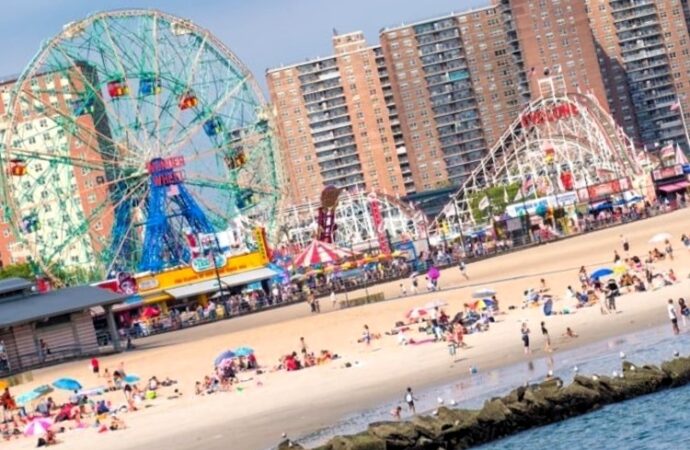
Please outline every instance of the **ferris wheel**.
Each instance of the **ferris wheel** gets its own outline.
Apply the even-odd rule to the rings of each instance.
[[[65,26],[62,32],[44,45],[14,85],[5,123],[6,130],[1,154],[4,215],[13,224],[20,253],[36,262],[49,277],[68,272],[83,282],[113,277],[118,272],[155,271],[188,263],[203,241],[217,251],[229,251],[249,244],[248,220],[271,229],[279,192],[272,135],[267,106],[251,73],[228,48],[209,32],[184,19],[153,10],[125,10],[95,14]]]

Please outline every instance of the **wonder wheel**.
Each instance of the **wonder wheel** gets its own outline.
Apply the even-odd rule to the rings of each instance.
[[[189,21],[154,10],[125,10],[95,14],[66,26],[60,34],[45,43],[15,84],[8,110],[2,157],[5,215],[13,224],[18,244],[13,246],[18,258],[32,258],[50,277],[68,273],[84,282],[113,277],[119,272],[156,271],[188,263],[205,245],[226,253],[251,247],[248,221],[271,227],[278,195],[274,148],[267,107],[252,75],[233,53],[212,34]]]

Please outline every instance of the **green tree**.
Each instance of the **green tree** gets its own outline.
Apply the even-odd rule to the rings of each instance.
[[[23,278],[29,280],[34,280],[34,274],[30,264],[28,263],[23,263],[21,264],[15,264],[4,267],[0,270],[0,279],[15,278],[13,277]]]

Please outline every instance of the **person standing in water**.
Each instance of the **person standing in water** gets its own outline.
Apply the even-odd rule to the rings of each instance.
[[[528,327],[526,322],[522,322],[521,332],[522,340],[524,348],[524,354],[527,355],[531,354],[531,352],[529,344],[529,335],[530,331]]]
[[[683,326],[683,327],[687,327],[687,319],[686,319],[690,314],[690,309],[687,305],[684,298],[679,298],[678,303],[678,307],[680,314]]]
[[[411,387],[407,387],[407,390],[405,396],[405,402],[407,403],[409,411],[414,415],[415,413],[416,415],[415,404],[415,400],[417,400],[414,396]]]

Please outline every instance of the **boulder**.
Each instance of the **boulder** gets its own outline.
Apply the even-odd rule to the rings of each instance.
[[[279,450],[304,450],[304,447],[297,443],[290,441],[292,440],[286,439],[279,443],[278,447],[276,448]]]
[[[690,382],[690,358],[684,357],[678,358],[662,363],[661,369],[668,375],[670,385],[675,387],[684,385]]]
[[[409,422],[377,422],[369,425],[368,429],[368,433],[373,436],[381,439],[385,441],[388,449],[402,449],[414,446],[420,434],[415,425]]]
[[[337,436],[331,439],[326,445],[330,447],[331,450],[386,450],[386,442],[379,438],[371,435],[365,432],[354,435],[342,436]]]

